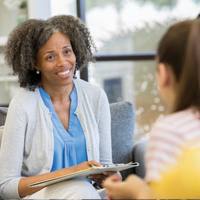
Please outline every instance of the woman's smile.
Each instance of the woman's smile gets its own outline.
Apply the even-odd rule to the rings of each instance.
[[[70,76],[71,74],[71,68],[57,73],[55,74],[57,75],[61,78],[66,78]]]

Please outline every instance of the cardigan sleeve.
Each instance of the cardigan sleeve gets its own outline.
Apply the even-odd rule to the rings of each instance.
[[[98,123],[99,133],[100,143],[99,147],[100,153],[100,163],[104,165],[105,164],[112,164],[112,157],[111,138],[111,120],[109,104],[107,97],[104,91],[101,88],[101,95],[99,111],[99,118]]]
[[[15,99],[13,99],[10,104],[9,107],[2,138],[1,148],[0,153],[0,196],[5,199],[10,199],[19,198],[18,187],[19,182],[22,177],[21,176],[23,157],[24,143],[26,127],[26,115],[25,111],[20,103]]]

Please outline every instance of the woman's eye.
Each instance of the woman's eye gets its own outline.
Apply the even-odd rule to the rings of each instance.
[[[48,55],[47,60],[52,60],[53,58],[53,56],[49,56]]]
[[[70,54],[71,51],[70,50],[66,50],[65,52],[66,54]]]

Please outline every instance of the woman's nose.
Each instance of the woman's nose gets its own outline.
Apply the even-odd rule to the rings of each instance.
[[[62,56],[64,55],[60,55],[59,54],[58,59],[57,65],[61,67],[65,66],[68,61],[67,61],[66,57]]]

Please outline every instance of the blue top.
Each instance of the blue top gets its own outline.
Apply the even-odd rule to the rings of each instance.
[[[53,163],[51,171],[59,170],[60,169],[65,168],[79,164],[85,161],[88,161],[86,150],[86,143],[84,134],[82,128],[78,119],[75,113],[74,113],[77,107],[78,97],[77,99],[77,94],[75,86],[74,87],[72,92],[70,95],[71,102],[70,109],[70,117],[69,122],[68,131],[64,128],[58,117],[50,98],[49,94],[45,92],[42,88],[43,87],[39,87],[39,90],[44,103],[49,110],[52,114],[52,118],[51,119],[53,124],[54,144],[54,152]]]

